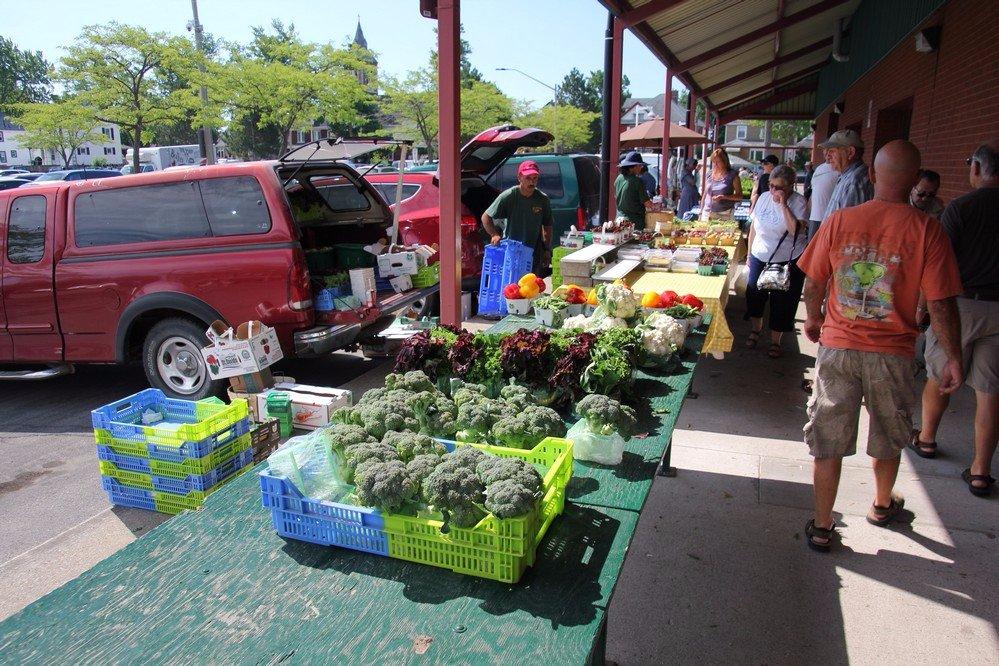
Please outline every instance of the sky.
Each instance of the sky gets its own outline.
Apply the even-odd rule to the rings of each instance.
[[[603,40],[607,14],[596,0],[464,0],[460,14],[471,49],[470,62],[509,96],[539,105],[550,99],[551,91],[517,72],[495,70],[502,67],[519,69],[554,87],[575,66],[585,73],[603,67]],[[353,37],[359,17],[369,48],[377,53],[380,74],[399,75],[426,64],[429,52],[435,47],[434,22],[419,15],[418,0],[327,0],[319,3],[282,0],[199,0],[199,17],[206,31],[228,41],[249,42],[252,26],[268,26],[274,17],[293,24],[305,41],[340,44]],[[150,30],[184,35],[192,13],[190,0],[49,0],[41,5],[29,2],[4,2],[0,32],[22,49],[40,50],[48,61],[56,62],[85,25],[115,21],[143,26]],[[663,92],[665,68],[636,38],[626,31],[622,69],[629,78],[632,96],[651,97]],[[39,8],[44,6],[44,19],[39,16]]]

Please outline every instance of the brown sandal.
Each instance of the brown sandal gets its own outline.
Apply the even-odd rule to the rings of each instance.
[[[780,344],[776,343],[772,343],[768,348],[767,355],[772,359],[776,359],[782,357],[782,349]]]
[[[936,458],[938,445],[937,442],[924,442],[919,440],[920,431],[915,431],[913,434],[908,446],[919,456],[928,459]]]
[[[968,486],[970,492],[975,495],[981,497],[987,497],[991,495],[992,489],[995,483],[995,479],[989,475],[980,475],[972,474],[969,467],[962,472],[962,478]],[[975,486],[974,482],[984,483],[984,486]]]
[[[866,517],[868,523],[879,527],[886,527],[900,515],[904,506],[904,499],[897,495],[893,494],[890,503],[888,507],[883,507],[873,504],[871,510]]]
[[[751,331],[749,335],[745,344],[747,349],[755,349],[759,341],[762,331]]]
[[[806,534],[806,543],[810,549],[820,552],[829,552],[836,534],[835,523],[829,528],[821,528],[816,526],[814,519],[810,519],[806,524],[805,532]],[[816,541],[816,539],[824,539],[824,542]]]

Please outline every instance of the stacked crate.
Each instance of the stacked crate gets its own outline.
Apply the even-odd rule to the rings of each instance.
[[[168,398],[158,389],[148,389],[92,411],[92,418],[103,486],[112,504],[146,509],[173,514],[200,507],[208,495],[252,466],[253,453],[247,402],[237,398],[229,405],[209,400],[195,402]]]

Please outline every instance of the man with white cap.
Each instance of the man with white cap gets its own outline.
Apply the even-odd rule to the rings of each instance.
[[[826,161],[840,174],[825,211],[825,217],[838,210],[861,204],[873,199],[874,189],[868,174],[868,168],[862,160],[864,148],[863,142],[856,131],[848,129],[835,132],[818,147],[824,149]]]

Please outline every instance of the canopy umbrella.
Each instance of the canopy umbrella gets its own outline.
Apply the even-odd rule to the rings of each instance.
[[[653,119],[622,132],[620,136],[620,145],[622,149],[642,147],[660,147],[662,142],[664,123],[664,119]],[[670,122],[670,132],[669,147],[676,147],[701,144],[708,142],[708,138],[686,127]]]

